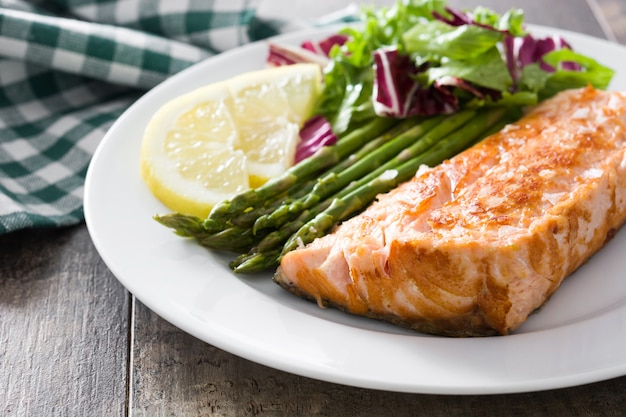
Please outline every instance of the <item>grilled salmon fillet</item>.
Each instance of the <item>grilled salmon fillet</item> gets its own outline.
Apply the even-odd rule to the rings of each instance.
[[[435,168],[421,168],[413,179],[385,194],[363,212],[340,225],[331,233],[285,255],[274,278],[277,283],[300,296],[316,301],[321,306],[333,306],[350,313],[384,320],[423,332],[451,336],[505,335],[515,330],[558,289],[561,282],[607,242],[626,219],[626,93],[600,91],[590,87],[563,92],[539,105],[520,120]]]

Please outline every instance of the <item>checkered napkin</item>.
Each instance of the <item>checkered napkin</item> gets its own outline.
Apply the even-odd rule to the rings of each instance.
[[[220,51],[285,31],[288,25],[275,21],[257,19],[257,0],[0,0],[0,234],[26,228],[72,225],[83,221],[83,185],[88,164],[97,145],[109,127],[141,94],[173,74]]]

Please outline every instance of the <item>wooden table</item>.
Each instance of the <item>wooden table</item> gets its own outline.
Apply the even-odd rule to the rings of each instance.
[[[561,416],[624,415],[626,411],[626,377],[570,388],[531,393],[482,396],[448,396],[403,394],[356,388],[318,381],[272,369],[239,358],[196,339],[164,321],[128,293],[107,268],[94,248],[84,225],[54,230],[29,230],[0,236],[0,415],[7,416],[309,416],[458,416]],[[525,9],[528,22],[572,30],[626,44],[626,3],[622,0],[457,0],[449,3],[458,7],[472,7],[480,3],[500,11],[517,6]],[[319,0],[312,2],[281,0],[262,0],[259,14],[311,18],[345,6],[349,1]],[[376,4],[391,4],[380,0]]]

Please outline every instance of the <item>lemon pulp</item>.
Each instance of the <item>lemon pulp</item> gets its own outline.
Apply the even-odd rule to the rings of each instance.
[[[159,109],[148,123],[143,137],[140,166],[142,176],[151,192],[170,210],[205,218],[215,204],[249,188],[259,186],[270,178],[280,175],[292,165],[300,127],[310,115],[320,91],[322,69],[316,64],[297,64],[250,72],[191,91],[168,102]]]

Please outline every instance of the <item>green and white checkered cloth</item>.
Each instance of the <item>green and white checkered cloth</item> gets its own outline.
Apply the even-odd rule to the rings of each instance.
[[[285,22],[259,19],[256,15],[258,0],[0,0],[0,234],[26,228],[73,225],[83,221],[83,186],[87,167],[94,150],[109,127],[141,94],[173,74],[212,55],[233,47],[285,31],[288,26]]]

